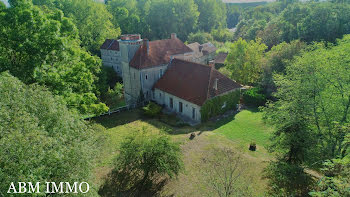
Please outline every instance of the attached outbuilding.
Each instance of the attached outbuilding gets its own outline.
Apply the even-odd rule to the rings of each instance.
[[[180,59],[173,59],[163,77],[156,82],[153,89],[154,93],[154,99],[158,104],[163,105],[166,109],[197,122],[203,121],[202,115],[206,120],[208,115],[203,113],[202,108],[209,101],[216,98],[222,98],[218,104],[218,107],[204,107],[209,109],[208,113],[217,115],[211,110],[217,110],[213,108],[221,108],[221,111],[229,110],[233,105],[229,105],[232,101],[233,98],[224,95],[229,95],[234,92],[236,92],[235,96],[237,97],[234,106],[238,103],[239,97],[239,92],[242,85],[239,84],[220,73],[214,67],[201,64]]]

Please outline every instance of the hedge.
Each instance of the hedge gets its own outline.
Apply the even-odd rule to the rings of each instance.
[[[213,117],[217,116],[226,112],[230,110],[236,109],[237,104],[239,103],[240,97],[240,90],[237,90],[221,96],[215,97],[205,102],[201,109],[200,114],[201,112],[201,118],[202,122],[204,122]],[[227,106],[223,107],[225,103],[226,101],[226,105]]]
[[[266,99],[265,95],[261,93],[262,91],[261,89],[254,87],[256,88],[252,88],[244,92],[243,95],[244,104],[251,106],[261,106],[265,105],[266,101]]]

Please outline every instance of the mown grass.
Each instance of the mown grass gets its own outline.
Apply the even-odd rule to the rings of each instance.
[[[102,185],[104,181],[104,177],[113,169],[115,159],[119,152],[119,147],[124,138],[133,132],[140,132],[143,130],[150,132],[162,132],[170,136],[173,141],[180,142],[185,166],[184,171],[179,175],[177,179],[171,179],[165,186],[161,192],[161,196],[208,196],[208,189],[201,171],[201,160],[209,155],[209,151],[215,148],[227,147],[242,153],[245,162],[249,163],[248,170],[243,176],[252,178],[253,182],[254,196],[263,196],[266,188],[266,180],[261,180],[261,174],[266,164],[271,158],[263,146],[268,144],[269,133],[273,130],[263,123],[261,119],[261,113],[251,110],[245,110],[239,113],[235,116],[218,122],[195,127],[183,127],[179,128],[171,126],[158,119],[144,119],[138,109],[132,111],[98,118],[94,120],[95,126],[100,128],[97,136],[104,140],[98,151],[99,155],[95,170],[96,184]],[[254,152],[250,152],[247,147],[252,140],[255,140],[258,146],[258,151]],[[194,131],[197,135],[194,140],[189,140],[189,136]]]
[[[214,132],[223,135],[229,139],[244,145],[250,144],[250,143],[255,141],[258,146],[266,147],[269,143],[269,139],[272,132],[273,128],[268,126],[263,122],[262,117],[262,113],[254,109],[249,110],[244,110],[232,118],[232,117],[219,121]]]

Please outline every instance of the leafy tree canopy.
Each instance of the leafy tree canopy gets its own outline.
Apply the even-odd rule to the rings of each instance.
[[[231,45],[229,53],[226,60],[225,66],[231,71],[231,75],[233,79],[243,84],[247,85],[257,83],[260,78],[260,75],[262,71],[262,61],[265,51],[267,47],[262,43],[260,39],[253,41],[248,42],[240,38],[239,40],[235,42]]]
[[[117,38],[120,34],[120,29],[114,27],[111,21],[112,21],[113,17],[108,11],[105,4],[99,3],[93,0],[32,0],[35,5],[45,6],[54,9],[58,9],[62,11],[66,17],[70,18],[77,28],[79,33],[79,37],[81,41],[81,46],[82,46],[92,53],[96,55],[100,53],[99,49],[103,42],[108,38]]]
[[[91,166],[93,141],[93,131],[76,115],[70,112],[60,97],[54,96],[47,89],[37,85],[26,85],[16,78],[12,76],[6,71],[0,74],[0,178],[0,194],[7,191],[11,182],[39,182],[43,183],[47,182],[60,182],[64,180],[66,182],[85,181],[89,180]],[[45,192],[45,187],[40,189]]]
[[[106,110],[106,106],[98,101],[97,96],[99,93],[95,84],[98,80],[97,76],[100,71],[101,61],[96,57],[91,55],[79,46],[80,42],[77,29],[70,19],[64,17],[62,12],[58,10],[44,12],[36,6],[32,6],[31,1],[14,1],[10,1],[11,7],[4,10],[0,16],[0,71],[9,70],[11,74],[17,77],[22,81],[28,84],[36,82],[46,86],[56,95],[62,95],[70,108],[76,109],[83,113],[98,113]]]
[[[278,90],[275,95],[278,99],[275,103],[270,103],[265,110],[265,118],[271,123],[276,126],[276,131],[273,135],[273,144],[269,149],[278,154],[278,162],[280,162],[295,166],[299,168],[315,168],[327,160],[335,158],[344,158],[349,154],[347,142],[348,129],[341,129],[349,123],[350,105],[350,86],[349,63],[350,36],[346,35],[342,40],[338,40],[336,45],[329,44],[327,47],[324,43],[318,43],[310,46],[301,56],[297,57],[293,63],[287,67],[285,75],[275,75],[275,80]],[[282,172],[277,176],[284,176]],[[277,180],[275,187],[279,185]],[[272,170],[273,174],[277,170]],[[300,191],[304,189],[299,188]]]

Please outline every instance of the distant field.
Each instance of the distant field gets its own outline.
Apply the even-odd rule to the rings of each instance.
[[[133,111],[102,117],[94,120],[97,124],[94,126],[100,130],[98,134],[103,141],[100,150],[96,150],[99,154],[99,158],[95,168],[95,183],[99,186],[103,185],[105,176],[113,169],[114,160],[118,154],[120,143],[126,136],[133,132],[139,132],[143,130],[156,133],[165,132],[161,129],[167,128],[167,134],[175,141],[181,144],[185,169],[176,179],[171,179],[160,192],[160,196],[186,196],[190,197],[203,196],[211,196],[206,185],[201,171],[202,159],[208,157],[208,152],[216,148],[220,148],[227,147],[242,153],[243,162],[247,163],[248,171],[244,174],[244,178],[252,178],[252,187],[254,191],[254,196],[263,196],[266,189],[266,180],[262,180],[262,171],[272,157],[264,147],[267,143],[271,129],[264,124],[261,119],[261,113],[253,111],[244,110],[233,117],[220,121],[217,123],[207,124],[197,127],[184,127],[178,128],[172,127],[156,119],[143,119],[138,109]],[[248,146],[251,140],[257,141],[258,149],[255,153],[248,150]],[[189,136],[194,131],[197,135],[194,140],[189,140]]]

